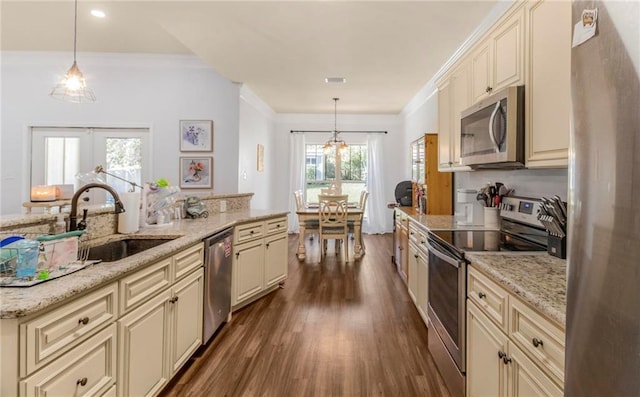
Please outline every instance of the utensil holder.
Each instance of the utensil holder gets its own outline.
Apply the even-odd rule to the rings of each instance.
[[[484,207],[484,224],[485,228],[492,229],[500,229],[500,213],[498,207]]]
[[[566,236],[560,237],[549,234],[548,237],[548,253],[553,256],[563,259],[566,259],[567,250],[566,249]]]

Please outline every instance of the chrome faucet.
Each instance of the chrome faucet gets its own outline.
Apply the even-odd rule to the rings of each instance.
[[[77,190],[72,198],[71,205],[71,211],[69,219],[69,231],[73,231],[77,230],[77,206],[79,197],[85,192],[93,188],[99,188],[103,189],[107,191],[112,195],[114,199],[115,213],[117,214],[125,212],[125,209],[116,191],[110,186],[105,184],[95,183],[90,183],[83,186]]]

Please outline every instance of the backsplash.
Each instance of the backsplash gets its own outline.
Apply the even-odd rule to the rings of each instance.
[[[53,234],[58,214],[33,214],[31,215],[21,215],[3,216],[0,222],[0,239],[3,235],[12,234],[23,234],[27,238],[33,238],[45,234]],[[113,211],[112,206],[96,206],[80,207],[79,214],[83,208],[89,208],[87,219],[87,233],[80,239],[90,240],[107,236],[117,233],[117,216]],[[227,212],[250,209],[250,204],[253,193],[216,195],[213,194],[198,195],[203,201],[209,214],[216,214],[221,212],[221,203],[225,202]],[[176,203],[182,203],[184,199],[178,199]],[[69,217],[67,212],[64,217]]]
[[[455,173],[455,190],[462,188],[473,189],[478,189],[488,183],[503,182],[507,188],[514,189],[514,196],[537,198],[558,195],[566,202],[568,194],[568,169],[564,169],[538,169],[534,170],[530,169],[514,170],[485,170],[469,172],[461,172]],[[454,196],[455,207],[458,211],[458,205]]]

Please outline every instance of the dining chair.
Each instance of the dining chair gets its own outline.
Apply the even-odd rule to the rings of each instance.
[[[302,190],[298,190],[293,193],[296,204],[297,211],[301,211],[305,209],[304,194]],[[312,220],[306,220],[304,224],[305,228],[305,233],[311,231],[319,230],[319,222],[316,218]],[[313,234],[310,235],[310,240],[313,241]],[[300,238],[304,238],[307,236],[300,236]]]
[[[366,209],[366,204],[369,196],[369,192],[364,189],[361,193],[358,208],[362,211],[359,217],[360,224],[362,228],[364,216]],[[355,229],[353,221],[348,221],[348,230],[352,235],[352,239],[355,239]],[[364,242],[362,236],[362,230],[360,233],[360,244],[364,249]]]
[[[321,259],[326,255],[327,244],[327,240],[332,239],[336,240],[336,248],[338,240],[343,241],[345,262],[348,262],[348,229],[347,222],[348,210],[347,205],[348,195],[319,195],[319,229],[321,245]]]

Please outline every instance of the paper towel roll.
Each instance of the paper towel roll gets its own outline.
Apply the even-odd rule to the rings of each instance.
[[[125,212],[118,215],[118,225],[117,229],[118,233],[133,233],[139,231],[140,202],[141,196],[139,192],[128,192],[124,193],[119,193],[120,199],[125,209]]]

